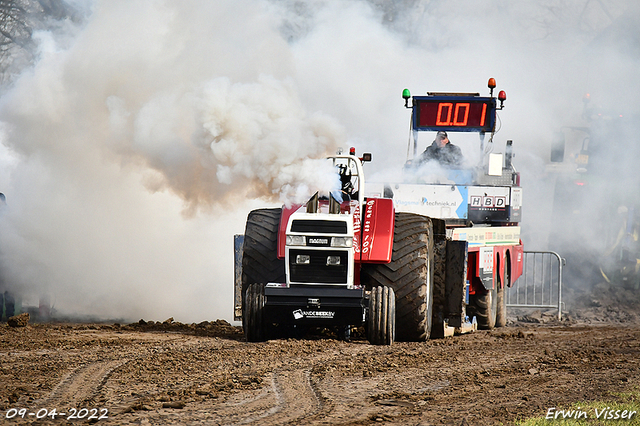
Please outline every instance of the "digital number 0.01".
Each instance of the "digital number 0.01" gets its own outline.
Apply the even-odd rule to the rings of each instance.
[[[436,126],[458,126],[462,127],[467,126],[469,117],[470,107],[470,103],[462,103],[442,102],[438,104],[438,107],[436,121]],[[480,116],[480,121],[479,125],[482,127],[485,123],[487,104],[483,103],[482,108],[482,112]]]

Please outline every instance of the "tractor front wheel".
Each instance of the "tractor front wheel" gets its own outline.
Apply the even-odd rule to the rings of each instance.
[[[245,293],[243,311],[243,328],[247,342],[260,342],[266,340],[266,324],[264,318],[264,305],[265,301],[264,292],[264,284],[254,283],[249,285]]]
[[[395,339],[396,320],[395,303],[395,295],[392,288],[385,286],[376,286],[372,288],[369,303],[369,313],[367,328],[367,333],[370,343],[376,345],[391,345]]]

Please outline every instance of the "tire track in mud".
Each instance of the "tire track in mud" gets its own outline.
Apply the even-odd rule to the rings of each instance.
[[[278,403],[278,409],[275,414],[269,418],[276,423],[294,423],[298,424],[304,419],[316,418],[322,411],[324,404],[324,400],[317,389],[312,382],[310,369],[296,369],[294,370],[282,370],[274,372],[273,377],[273,385]]]
[[[252,398],[242,400],[236,403],[227,404],[228,410],[223,409],[218,412],[223,418],[235,417],[234,413],[245,413],[244,417],[228,424],[247,424],[265,422],[272,424],[302,424],[306,420],[316,420],[323,417],[326,410],[325,400],[318,390],[311,377],[311,372],[310,368],[286,369],[281,368],[271,373],[271,387]],[[246,417],[248,412],[253,414]]]
[[[294,366],[278,368],[271,375],[271,386],[252,398],[244,399],[235,404],[233,410],[218,411],[223,424],[298,424],[341,423],[353,421],[365,421],[373,415],[383,412],[397,413],[413,409],[416,403],[403,399],[411,399],[411,395],[426,392],[437,392],[450,387],[450,382],[432,377],[420,368],[413,368],[401,373],[379,373],[374,377],[345,377],[312,373],[313,366],[324,365],[332,365],[332,358],[351,359],[362,349],[356,346],[343,348],[337,353],[328,353],[310,360],[298,369]],[[389,396],[379,394],[381,389],[391,392]],[[224,404],[229,408],[228,401]]]
[[[54,388],[48,396],[35,402],[35,405],[65,408],[81,408],[83,402],[91,398],[97,394],[115,370],[129,361],[129,359],[98,362],[94,362],[78,367],[66,375]]]

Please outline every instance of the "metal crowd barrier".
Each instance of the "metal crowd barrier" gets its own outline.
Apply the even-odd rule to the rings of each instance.
[[[565,261],[558,253],[547,251],[524,251],[523,273],[518,279],[513,286],[507,289],[506,300],[507,307],[520,308],[557,308],[559,321],[562,314],[562,286],[563,268]]]

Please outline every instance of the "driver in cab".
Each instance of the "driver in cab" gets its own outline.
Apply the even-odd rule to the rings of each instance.
[[[449,141],[447,133],[444,131],[439,131],[433,143],[425,149],[418,159],[418,164],[422,164],[434,160],[440,163],[440,165],[452,168],[458,168],[462,166],[463,156],[460,148]]]

